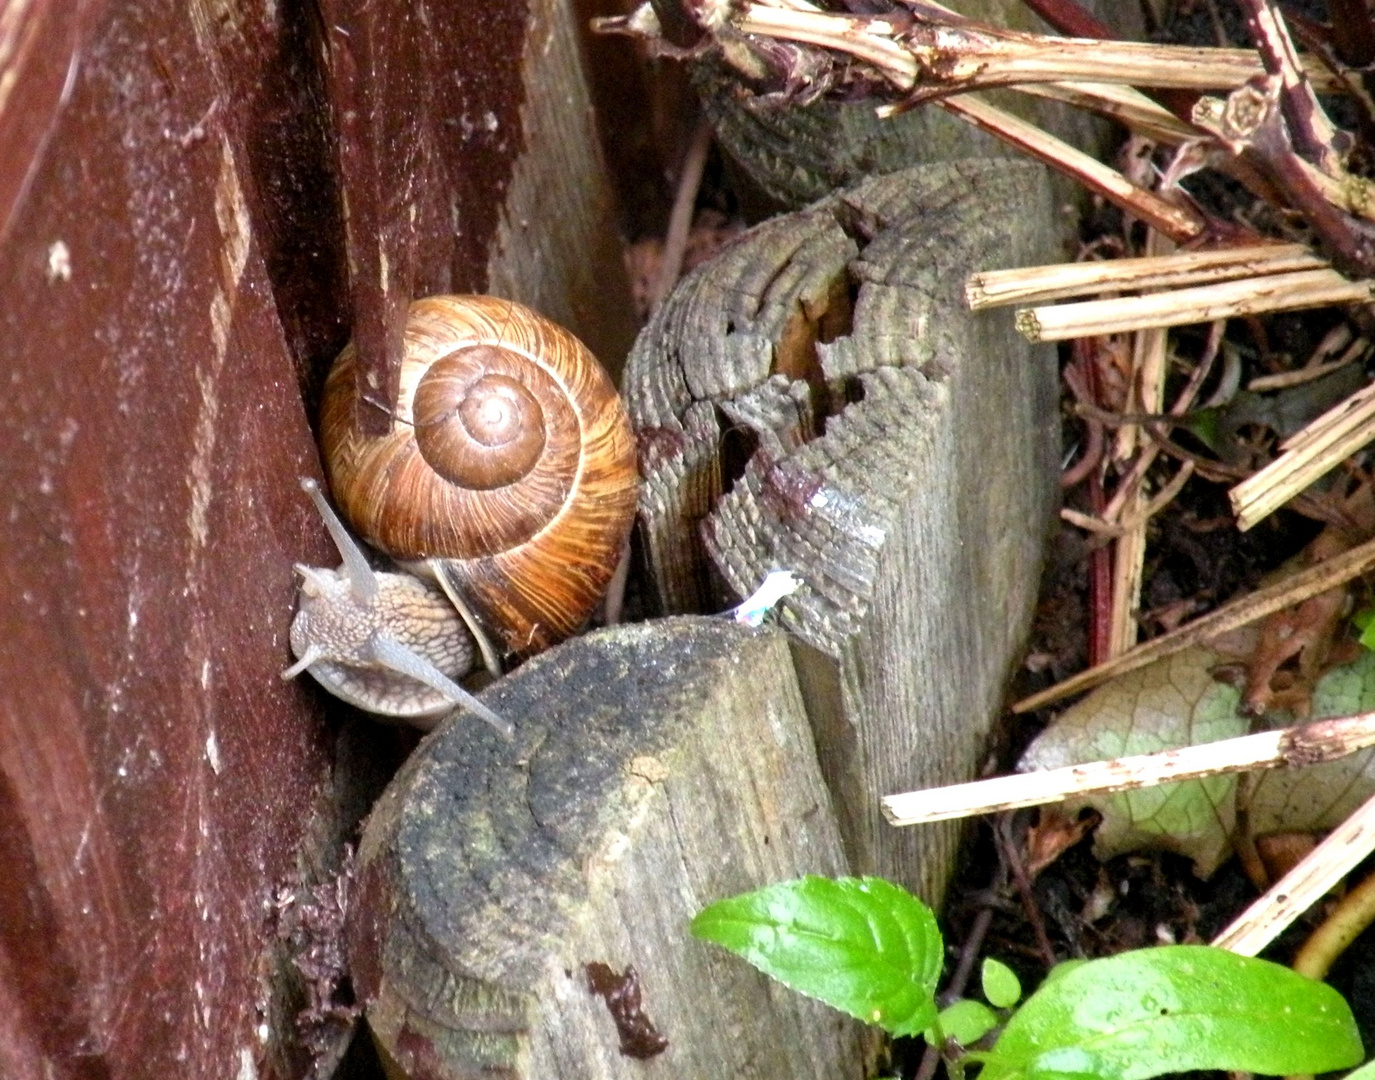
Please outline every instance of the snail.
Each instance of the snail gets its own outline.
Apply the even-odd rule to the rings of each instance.
[[[300,566],[300,605],[289,636],[297,663],[282,673],[288,678],[307,670],[332,693],[367,710],[427,727],[459,704],[509,735],[510,727],[455,682],[474,664],[476,646],[492,673],[499,673],[498,651],[522,658],[578,631],[599,602],[626,548],[638,494],[638,472],[629,418],[610,380],[590,352],[570,333],[520,304],[485,296],[438,296],[413,302],[408,312],[399,394],[389,431],[376,438],[357,428],[354,348],[347,345],[329,373],[322,402],[320,444],[330,488],[342,516],[364,541],[394,559],[404,573],[377,573],[312,481],[302,481],[336,542],[344,564],[337,570]]]

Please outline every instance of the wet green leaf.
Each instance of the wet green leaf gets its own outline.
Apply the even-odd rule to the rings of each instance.
[[[985,958],[982,963],[981,976],[981,983],[984,996],[992,1005],[1002,1008],[1011,1008],[1020,998],[1022,992],[1020,982],[1016,975],[1008,966],[993,958]]]
[[[944,1036],[953,1039],[963,1047],[969,1047],[998,1025],[1000,1017],[987,1006],[975,1000],[960,999],[939,1013],[939,1025]],[[935,1045],[937,1041],[934,1030],[929,1028],[922,1033],[927,1043]]]
[[[1205,946],[1171,946],[1127,953],[1082,964],[1050,981],[1028,999],[1008,1023],[992,1052],[980,1057],[986,1063],[980,1080],[1043,1080],[1050,1076],[1094,1076],[1106,1080],[1142,1080],[1166,1073],[1206,1069],[1248,1071],[1271,1075],[1324,1072],[1353,1065],[1364,1055],[1351,1011],[1336,990],[1278,965]]]
[[[815,997],[854,1017],[880,1026],[894,1035],[914,1035],[928,1027],[938,1014],[933,998],[943,962],[943,944],[932,912],[919,900],[896,885],[873,877],[829,879],[809,876],[715,902],[696,915],[691,928],[696,937],[721,945],[796,991]]]

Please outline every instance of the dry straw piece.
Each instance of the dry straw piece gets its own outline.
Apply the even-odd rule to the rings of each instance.
[[[1182,252],[1159,256],[1047,265],[1020,269],[989,271],[971,275],[965,288],[968,305],[973,310],[1015,303],[1035,303],[1083,295],[1153,288],[1175,288],[1271,274],[1326,268],[1327,262],[1303,244],[1260,244],[1214,250]]]
[[[882,799],[882,812],[891,824],[898,826],[935,822],[1062,801],[1067,799],[1125,791],[1181,781],[1257,769],[1311,765],[1340,758],[1375,744],[1375,711],[1347,717],[1320,720],[1286,728],[1170,750],[1011,775],[962,784],[891,795]]]
[[[1014,712],[1027,712],[1096,686],[1119,674],[1136,669],[1195,644],[1200,644],[1349,581],[1375,567],[1375,539],[1291,575],[1283,580],[1235,600],[1171,632],[1158,636],[1107,662],[1079,673],[1051,687],[1016,702],[1012,707]]]
[[[1271,463],[1231,489],[1229,496],[1240,530],[1247,530],[1311,485],[1324,474],[1375,438],[1375,384],[1371,384],[1348,398],[1282,444],[1283,453]]]
[[[1257,954],[1375,850],[1375,797],[1372,797],[1335,829],[1295,867],[1258,899],[1211,943],[1246,956]]]
[[[1330,267],[1273,274],[1133,297],[1098,300],[1055,306],[1019,309],[1016,314],[1016,327],[1031,341],[1052,341],[1198,323],[1268,312],[1368,301],[1375,296],[1375,281],[1349,281]]]

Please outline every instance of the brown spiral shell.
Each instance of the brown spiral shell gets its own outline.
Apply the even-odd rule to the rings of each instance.
[[[365,437],[355,425],[354,346],[346,346],[329,373],[322,405],[321,442],[331,489],[343,516],[366,541],[400,560],[443,559],[443,572],[510,652],[534,652],[578,630],[601,598],[626,544],[639,487],[633,438],[626,411],[606,374],[589,351],[570,333],[520,304],[486,296],[437,296],[416,301],[409,307],[399,397],[390,431],[380,438]]]

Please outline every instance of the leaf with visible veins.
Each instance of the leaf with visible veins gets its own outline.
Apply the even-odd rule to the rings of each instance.
[[[1017,766],[1021,772],[1049,768],[1216,741],[1245,734],[1249,724],[1237,711],[1239,691],[1213,679],[1210,671],[1223,657],[1199,646],[1127,673],[1102,686],[1065,711],[1031,745]],[[1090,805],[1104,816],[1095,836],[1094,852],[1101,859],[1144,848],[1171,850],[1192,859],[1200,876],[1209,876],[1231,852],[1230,839],[1235,823],[1235,774],[1198,781],[1186,781],[1112,795],[1091,796],[1066,804],[1067,811]]]

